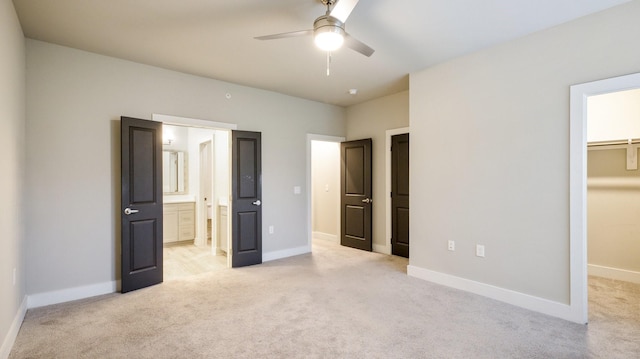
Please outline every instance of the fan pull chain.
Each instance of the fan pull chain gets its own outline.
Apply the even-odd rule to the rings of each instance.
[[[330,76],[330,72],[331,56],[331,52],[327,52],[327,68],[326,75],[329,76]]]

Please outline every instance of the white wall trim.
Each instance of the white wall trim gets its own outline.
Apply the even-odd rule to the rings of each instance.
[[[588,274],[590,275],[629,282],[640,284],[640,272],[616,268],[590,264],[588,266]]]
[[[181,125],[185,126],[206,128],[217,129],[230,129],[234,130],[237,129],[237,124],[226,123],[222,122],[218,122],[206,120],[189,118],[169,115],[157,114],[152,114],[152,120],[172,125]]]
[[[118,284],[117,280],[107,282],[72,288],[30,295],[28,297],[27,306],[29,309],[66,302],[117,292]]]
[[[312,148],[311,143],[313,141],[338,142],[345,142],[345,137],[330,136],[314,134],[307,134],[306,143],[307,141],[306,148],[307,153],[306,160],[306,190],[307,212],[307,223],[308,245],[309,251],[311,251],[313,235],[312,220],[312,191],[311,184],[312,180],[311,175]],[[340,238],[340,233],[337,234],[338,238]],[[339,214],[339,207],[338,212]]]
[[[27,296],[24,296],[23,300],[16,314],[7,334],[4,339],[0,348],[0,359],[7,359],[12,349],[27,311]]]
[[[372,245],[372,250],[373,252],[382,254],[391,255],[391,245],[389,244],[382,245],[373,243],[375,244]]]
[[[302,246],[300,247],[268,252],[262,254],[262,258],[263,262],[266,262],[275,260],[294,256],[308,253],[312,252],[310,246]]]
[[[410,127],[403,127],[401,128],[386,130],[385,141],[385,228],[386,226],[385,235],[385,252],[376,251],[374,245],[374,251],[387,254],[391,254],[392,221],[391,204],[391,195],[390,197],[392,183],[391,182],[391,138],[396,135],[410,133]]]
[[[339,243],[339,236],[335,234],[326,233],[314,231],[312,231],[312,235],[313,239],[317,239],[324,240],[336,243]]]
[[[410,265],[407,265],[407,275],[438,284],[462,290],[520,307],[574,322],[578,321],[574,312],[569,305],[552,301],[522,293],[471,280]]]
[[[576,322],[587,323],[588,319],[587,249],[586,214],[587,207],[586,203],[587,179],[586,173],[587,149],[587,98],[590,96],[632,89],[640,88],[640,73],[597,81],[571,86],[570,91],[570,152],[569,175],[570,217],[570,305]]]

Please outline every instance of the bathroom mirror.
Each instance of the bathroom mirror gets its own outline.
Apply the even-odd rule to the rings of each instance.
[[[164,194],[182,194],[186,193],[187,171],[187,157],[185,152],[179,151],[165,151],[163,153],[163,190]]]

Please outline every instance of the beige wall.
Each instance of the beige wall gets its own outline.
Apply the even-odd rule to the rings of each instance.
[[[340,231],[340,144],[336,142],[312,141],[311,179],[312,207],[312,230],[314,234],[314,238],[319,238],[337,241]]]
[[[385,165],[386,153],[385,149],[386,131],[392,129],[409,127],[409,90],[399,93],[373,100],[360,104],[352,106],[347,109],[347,140],[356,140],[366,138],[372,138],[373,196],[373,237],[374,251],[388,252],[390,243],[386,243],[386,221],[385,200],[388,195],[385,185]]]
[[[293,194],[293,186],[300,186],[306,194],[306,133],[344,136],[346,114],[343,108],[327,105],[270,92],[175,72],[27,39],[27,104],[29,109],[27,123],[27,212],[28,294],[34,294],[88,285],[109,284],[119,278],[119,176],[119,119],[121,115],[149,119],[155,113],[238,124],[240,130],[262,131],[263,187],[263,228],[274,225],[277,231],[271,235],[263,231],[263,252],[284,255],[307,248],[307,209],[306,196]],[[224,97],[227,92],[232,94],[231,100]]]
[[[637,36],[640,32],[640,1],[633,2],[504,44],[472,54],[411,74],[410,84],[411,128],[411,265],[421,269],[487,284],[559,303],[568,304],[569,298],[569,89],[571,85],[640,71],[640,49],[637,45]],[[486,258],[475,257],[475,244],[486,245]],[[447,240],[456,240],[456,252],[447,251]]]
[[[2,47],[0,54],[0,154],[0,234],[0,357],[8,356],[13,340],[11,329],[17,331],[20,323],[14,323],[15,318],[19,316],[20,306],[25,296],[25,274],[23,226],[23,199],[25,132],[25,103],[26,99],[25,84],[25,47],[23,34],[11,1],[0,1],[0,43]],[[13,272],[16,268],[16,284],[13,283]]]
[[[216,131],[215,136],[215,150],[214,165],[215,175],[214,182],[216,198],[214,204],[228,204],[228,202],[230,191],[230,175],[229,171],[230,167],[229,163],[230,133],[225,131]]]
[[[607,150],[588,150],[588,183],[587,200],[588,264],[640,273],[640,170],[626,170],[626,148]]]

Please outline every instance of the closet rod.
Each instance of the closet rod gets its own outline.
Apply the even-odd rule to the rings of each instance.
[[[640,139],[631,139],[627,140],[605,141],[599,141],[589,142],[587,143],[587,147],[609,146],[616,145],[617,145],[640,144]]]

